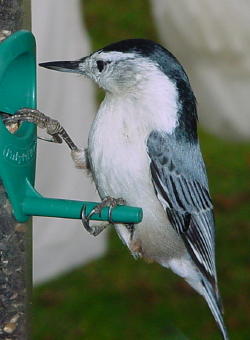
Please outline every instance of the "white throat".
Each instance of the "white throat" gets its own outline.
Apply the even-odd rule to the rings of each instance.
[[[107,93],[105,98],[100,107],[96,119],[98,120],[102,117],[110,123],[105,123],[106,128],[109,124],[110,130],[122,128],[122,126],[126,129],[128,134],[133,132],[134,129],[143,132],[147,135],[154,129],[164,131],[171,134],[178,124],[178,119],[177,115],[178,111],[178,96],[175,84],[171,81],[161,72],[161,71],[157,71],[147,77],[149,78],[138,81],[138,87],[130,89],[124,93]]]

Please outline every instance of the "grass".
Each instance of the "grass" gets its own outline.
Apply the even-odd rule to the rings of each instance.
[[[105,256],[53,281],[34,289],[33,316],[33,340],[70,340],[74,339],[101,340],[126,339],[135,340],[141,338],[145,340],[220,339],[218,330],[205,302],[177,276],[156,264],[148,264],[140,260],[134,261],[113,231],[109,235],[109,250]],[[250,196],[250,143],[237,144],[220,140],[202,131],[200,137],[209,175],[211,192],[215,202],[217,227],[217,265],[221,291],[225,307],[225,318],[233,340],[249,338],[250,290],[249,252],[250,230],[249,214]],[[156,35],[149,12],[149,4],[144,0],[135,1],[129,0],[124,3],[113,0],[84,0],[86,22],[92,39],[93,49],[99,48],[106,44],[120,39],[134,37],[145,37],[155,39]]]
[[[94,0],[84,0],[84,17],[91,40],[93,49],[95,50],[113,42],[124,39],[135,38],[135,37],[140,38],[157,39],[157,35],[153,23],[153,19],[150,13],[149,1],[139,0],[135,1],[131,0],[127,0],[126,2],[120,2],[113,0],[104,0],[100,1]]]

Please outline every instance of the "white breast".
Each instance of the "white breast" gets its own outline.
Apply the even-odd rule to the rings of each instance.
[[[152,130],[162,130],[166,132],[171,133],[176,126],[177,120],[177,93],[175,85],[164,75],[160,72],[156,72],[150,77],[150,81],[144,82],[144,86],[127,93],[123,95],[114,95],[108,93],[100,107],[96,118],[92,126],[89,137],[89,152],[96,183],[101,195],[112,195],[116,196],[122,194],[127,197],[129,193],[129,189],[133,184],[137,188],[136,182],[142,182],[149,181],[149,160],[146,147],[147,139]]]
[[[148,247],[153,249],[147,253],[153,253],[157,247],[155,243],[158,237],[160,243],[164,238],[165,240],[162,248],[166,249],[169,241],[166,233],[168,221],[166,213],[155,194],[150,173],[150,161],[147,151],[147,139],[151,131],[155,129],[171,132],[176,125],[176,120],[177,111],[175,98],[160,96],[159,101],[151,96],[144,100],[132,95],[120,98],[107,95],[99,110],[90,132],[89,139],[89,155],[93,173],[97,188],[101,197],[108,196],[117,198],[121,197],[126,200],[128,205],[139,206],[143,208],[144,219],[141,228],[137,227],[137,233],[141,233],[140,238],[144,240]],[[174,239],[176,234],[172,227],[170,227],[171,238],[170,247],[179,248],[178,244],[173,246]],[[175,90],[171,94],[176,95]],[[153,226],[155,233],[151,231]],[[160,94],[163,89],[159,89]],[[165,108],[165,112],[161,111]]]
[[[89,137],[89,152],[97,187],[102,197],[109,195],[114,197],[123,196],[127,201],[132,185],[135,189],[138,185],[137,182],[148,177],[149,161],[146,151],[146,135],[145,126],[141,124],[135,116],[132,103],[116,103],[118,102],[107,97],[101,106],[96,119],[92,127]]]

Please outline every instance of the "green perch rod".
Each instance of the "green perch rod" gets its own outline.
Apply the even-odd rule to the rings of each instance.
[[[95,202],[90,202],[70,200],[47,198],[28,197],[23,200],[22,207],[23,211],[26,215],[37,216],[60,217],[74,219],[80,219],[82,210],[83,208],[85,211],[86,216],[99,204]],[[138,208],[126,206],[119,206],[112,208],[111,217],[112,222],[121,223],[139,223],[142,219],[142,210]],[[100,213],[91,215],[91,220],[107,221],[109,218],[108,208],[104,207]]]
[[[26,178],[25,189],[25,194],[24,194],[20,204],[21,216],[40,216],[57,217],[75,219],[81,219],[82,209],[86,217],[99,203],[73,200],[42,197],[32,186]],[[126,206],[118,206],[111,209],[111,222],[118,223],[135,224],[141,222],[142,218],[142,210],[141,208]],[[90,218],[91,220],[108,221],[109,219],[109,207],[103,207],[100,213],[94,214]]]

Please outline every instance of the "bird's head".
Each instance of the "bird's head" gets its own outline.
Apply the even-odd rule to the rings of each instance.
[[[160,45],[150,40],[142,39],[127,39],[111,44],[93,53],[86,57],[73,61],[58,61],[43,63],[40,66],[59,71],[76,73],[84,75],[93,80],[102,88],[107,92],[117,96],[123,95],[128,93],[140,100],[140,105],[148,104],[152,108],[158,109],[158,111],[165,112],[167,108],[172,108],[172,111],[178,120],[176,132],[181,138],[184,134],[189,136],[194,133],[194,139],[196,139],[196,101],[187,76],[183,68],[176,58],[167,50]]]
[[[130,39],[114,43],[103,48],[93,53],[86,57],[73,61],[58,61],[41,63],[40,66],[59,71],[76,73],[84,75],[95,81],[98,85],[106,91],[113,93],[123,93],[127,91],[132,92],[144,87],[146,82],[152,81],[155,77],[160,75],[164,77],[172,83],[178,78],[187,80],[186,74],[175,57],[160,45],[152,41],[144,39]]]

